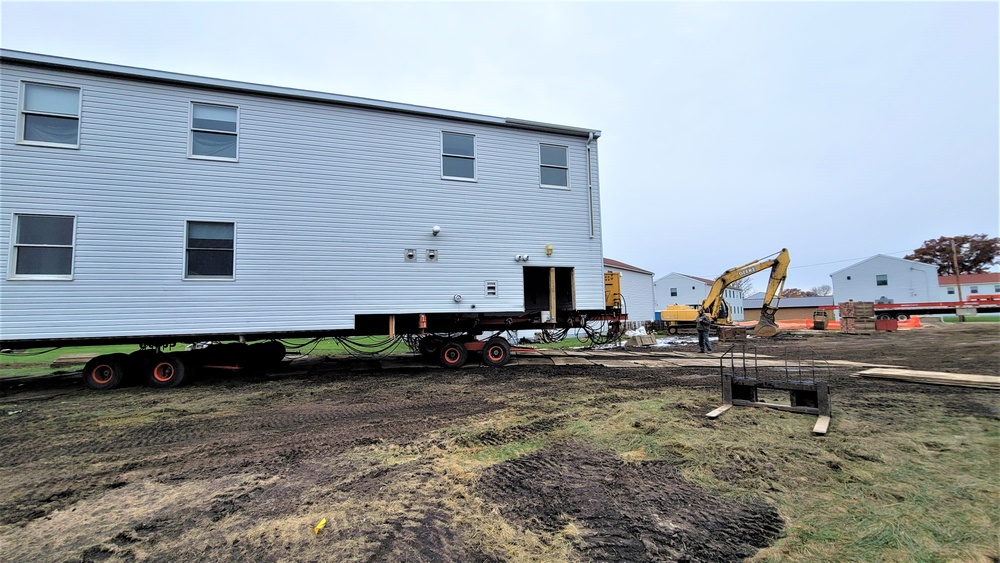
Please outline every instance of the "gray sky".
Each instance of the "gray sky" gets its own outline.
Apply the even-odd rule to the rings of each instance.
[[[902,257],[930,238],[981,233],[996,237],[1000,228],[1000,120],[998,2],[824,2],[741,3],[609,2],[507,3],[17,2],[2,1],[2,47],[7,48],[168,71],[320,91],[598,129],[605,256],[665,275],[674,271],[713,279],[727,269],[788,248],[793,262],[786,287],[809,288],[830,282],[830,273],[878,253]],[[762,290],[767,280],[759,273],[753,284]]]

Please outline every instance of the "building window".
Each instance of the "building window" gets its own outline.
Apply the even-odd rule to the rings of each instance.
[[[13,273],[10,277],[16,279],[72,279],[74,250],[75,217],[71,216],[37,215],[15,214],[14,241],[9,271]]]
[[[568,188],[569,186],[567,147],[561,146],[540,144],[540,181],[542,186]]]
[[[187,225],[185,278],[209,278],[230,279],[234,278],[234,237],[235,223],[189,221]]]
[[[476,180],[476,149],[475,136],[470,134],[442,132],[442,177],[454,179]]]
[[[238,156],[238,108],[233,106],[226,106],[198,103],[191,103],[191,128],[190,157],[235,161]]]
[[[946,289],[948,295],[953,295],[957,292],[956,291],[954,287],[947,287],[947,291]]]
[[[978,286],[971,286],[970,289],[970,293],[975,294],[975,293],[979,293],[979,289]]]
[[[1000,293],[1000,284],[996,284],[995,286],[994,284],[994,292],[996,293]]]
[[[677,288],[670,288],[670,296],[672,297],[676,297],[678,294]]]
[[[24,82],[22,86],[18,139],[19,143],[68,148],[79,148],[81,92],[80,88],[31,83]]]
[[[880,275],[876,275],[876,285],[879,286],[887,286],[888,282],[887,275],[883,274],[878,274]]]
[[[497,281],[485,281],[485,293],[486,297],[498,297]]]

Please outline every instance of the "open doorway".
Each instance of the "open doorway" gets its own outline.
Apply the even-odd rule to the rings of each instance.
[[[555,298],[555,309],[561,311],[570,311],[575,310],[575,298],[574,267],[526,267],[524,269],[524,306],[525,312],[549,311],[553,309],[551,301]],[[554,278],[554,296],[552,290],[552,284]]]

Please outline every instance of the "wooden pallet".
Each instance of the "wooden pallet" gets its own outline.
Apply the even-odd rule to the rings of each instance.
[[[899,368],[872,368],[852,374],[856,377],[878,378],[929,384],[958,386],[1000,390],[1000,376],[968,374],[961,374],[942,372],[914,370]]]

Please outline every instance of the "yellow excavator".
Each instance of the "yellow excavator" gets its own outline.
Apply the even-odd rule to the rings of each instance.
[[[660,319],[670,334],[675,334],[680,326],[693,326],[699,310],[705,310],[715,324],[726,325],[732,324],[728,303],[723,298],[724,290],[735,282],[771,267],[768,285],[761,309],[760,319],[751,331],[752,336],[771,337],[777,335],[780,331],[774,318],[778,308],[771,305],[775,297],[779,296],[785,281],[790,260],[788,250],[784,248],[776,254],[727,270],[715,280],[708,294],[699,308],[682,305],[673,305],[660,312]]]

